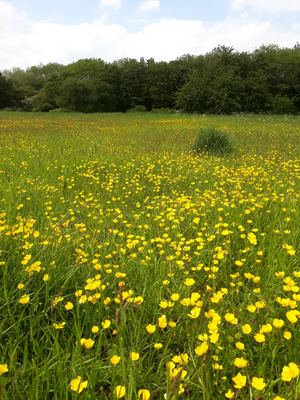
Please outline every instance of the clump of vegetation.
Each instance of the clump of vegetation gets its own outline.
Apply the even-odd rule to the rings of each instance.
[[[133,113],[138,112],[147,112],[147,108],[145,106],[141,105],[136,105],[136,106],[132,108],[127,110],[127,112]]]
[[[203,153],[207,153],[207,152],[218,155],[223,155],[231,153],[233,151],[233,147],[229,137],[229,134],[214,127],[208,127],[201,130],[194,143],[192,149],[198,154]]]

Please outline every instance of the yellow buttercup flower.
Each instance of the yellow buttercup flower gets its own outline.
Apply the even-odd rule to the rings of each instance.
[[[70,302],[67,302],[65,306],[65,309],[68,310],[69,310],[73,309],[74,305]]]
[[[117,399],[124,397],[126,392],[126,388],[123,386],[120,385],[115,388],[114,393]]]
[[[196,348],[195,349],[195,353],[199,356],[200,356],[205,353],[207,352],[208,348],[208,346],[206,342],[203,342],[201,345]]]
[[[259,333],[255,335],[254,338],[258,343],[266,342],[265,341],[265,336],[262,334]]]
[[[252,313],[254,313],[256,311],[256,307],[253,305],[249,305],[251,306],[247,306],[247,310],[251,312]]]
[[[72,380],[71,383],[70,388],[71,390],[76,392],[81,393],[84,388],[87,388],[88,382],[89,381],[82,381],[81,377],[79,376],[77,376],[77,378]]]
[[[138,399],[141,400],[148,400],[150,397],[150,391],[146,389],[140,389],[138,392]]]
[[[294,324],[295,323],[298,321],[297,314],[296,316],[295,310],[290,310],[292,311],[288,311],[286,314],[287,319],[292,323]]]
[[[163,346],[163,344],[161,343],[155,343],[154,346],[154,348],[158,350],[162,348]]]
[[[229,390],[225,393],[225,397],[229,399],[233,399],[235,394],[231,389],[227,389]]]
[[[4,373],[8,372],[8,369],[7,364],[0,364],[0,375],[4,374]]]
[[[265,333],[270,333],[272,331],[272,327],[271,324],[267,323],[269,324],[263,325],[261,330]]]
[[[139,358],[139,354],[135,352],[131,352],[130,357],[132,361],[137,361]]]
[[[240,373],[239,373],[233,378],[231,379],[233,380],[235,384],[234,387],[238,389],[242,389],[246,384],[246,376],[244,376]]]
[[[121,357],[119,356],[115,356],[117,355],[113,356],[110,360],[111,364],[116,365],[120,362]]]
[[[149,334],[153,334],[155,332],[156,328],[156,326],[154,325],[149,324],[146,328],[146,329]]]
[[[244,350],[244,344],[240,342],[236,342],[238,343],[235,343],[236,348],[240,350]]]
[[[263,378],[259,378],[256,377],[252,378],[251,385],[256,389],[260,391],[264,389],[266,385],[264,382]]]
[[[248,365],[248,361],[242,358],[236,358],[234,362],[234,365],[238,367],[239,368],[243,368],[247,366]]]
[[[99,331],[99,327],[97,326],[93,326],[91,330],[93,333],[97,333]]]
[[[273,326],[278,329],[282,328],[284,324],[284,321],[281,319],[274,319],[273,322]]]
[[[283,381],[287,381],[288,382],[299,375],[300,371],[296,363],[289,363],[289,365],[288,366],[284,366],[282,371],[281,378]]]
[[[195,280],[191,278],[187,278],[184,282],[185,285],[188,286],[192,286],[195,282]]]
[[[111,323],[111,321],[106,319],[101,325],[102,325],[103,329],[108,329],[110,327]]]
[[[237,318],[233,315],[235,314],[230,313],[226,313],[225,316],[225,320],[230,323],[236,325],[238,322]]]
[[[242,326],[243,333],[246,334],[250,334],[252,330],[252,329],[249,324],[246,324]]]
[[[291,332],[287,331],[284,332],[284,337],[286,340],[290,340],[292,336]]]
[[[64,322],[62,322],[58,324],[55,323],[52,325],[56,328],[54,329],[63,329],[66,323]]]
[[[95,341],[93,341],[93,340],[89,338],[90,339],[86,339],[84,342],[84,345],[86,349],[90,349],[94,345]]]
[[[29,302],[30,298],[28,295],[24,294],[19,301],[19,303],[23,304],[27,304]]]

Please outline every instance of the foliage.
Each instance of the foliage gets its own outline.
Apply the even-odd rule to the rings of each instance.
[[[274,99],[273,100],[273,109],[274,113],[279,115],[284,114],[296,114],[297,112],[295,105],[292,99],[287,98],[289,97],[284,96],[276,95]]]
[[[145,106],[139,105],[137,106],[136,106],[133,108],[127,110],[127,112],[132,113],[139,112],[137,113],[142,112],[146,112],[147,110]]]
[[[232,47],[219,46],[204,55],[195,56],[185,55],[169,62],[156,62],[153,58],[140,60],[125,58],[109,63],[97,58],[83,59],[65,66],[53,63],[35,66],[23,70],[19,68],[3,71],[3,77],[10,82],[14,106],[29,111],[48,111],[60,107],[70,110],[84,112],[124,112],[137,106],[145,107],[149,112],[153,109],[178,109],[184,112],[202,114],[231,114],[239,112],[248,113],[300,113],[300,59],[299,44],[292,48],[280,48],[275,45],[262,46],[251,53],[235,51]]]
[[[15,102],[14,101],[14,95],[13,91],[12,82],[0,73],[0,109],[13,106]]]
[[[233,147],[230,140],[228,133],[220,130],[214,127],[208,127],[200,130],[200,132],[193,144],[192,148],[197,154],[210,152],[209,153],[220,155],[230,154],[233,150]]]

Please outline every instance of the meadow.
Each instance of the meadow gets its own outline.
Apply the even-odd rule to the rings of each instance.
[[[300,281],[299,245],[300,235],[300,118],[291,116],[225,116],[129,114],[67,114],[9,113],[1,112],[0,120],[0,400],[83,399],[99,400],[114,399],[189,399],[193,400],[232,399],[296,400],[300,398],[299,293]],[[190,149],[200,130],[208,125],[228,132],[235,149],[231,156],[221,157],[206,154],[196,156]]]

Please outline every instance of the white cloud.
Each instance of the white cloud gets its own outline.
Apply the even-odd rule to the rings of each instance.
[[[278,13],[288,11],[292,12],[296,12],[300,11],[300,0],[231,0],[231,10],[241,10],[247,8],[245,7],[250,7],[251,9],[256,10],[266,11],[270,13]]]
[[[142,2],[141,2],[138,7],[137,11],[140,12],[144,12],[154,10],[159,10],[160,6],[160,1],[158,0],[147,0]]]
[[[122,5],[122,1],[120,0],[100,0],[100,7],[103,9],[107,7],[111,7],[117,10],[119,10],[120,9]]]
[[[25,14],[20,12],[6,2],[0,0],[0,70],[17,66],[23,68],[41,63],[55,62],[66,64],[82,58],[98,57],[110,62],[123,57],[138,58],[142,57],[148,58],[153,57],[158,61],[162,60],[169,61],[187,53],[196,55],[204,54],[219,45],[233,46],[236,50],[243,51],[252,50],[262,44],[276,44],[283,46],[292,47],[300,37],[300,24],[294,24],[288,29],[280,30],[270,22],[257,19],[246,13],[235,18],[231,17],[217,23],[205,24],[201,21],[194,20],[162,19],[158,22],[149,24],[136,32],[131,32],[123,26],[115,24],[109,25],[103,20],[95,20],[91,23],[86,23],[71,26],[46,22],[39,22],[31,21]]]

